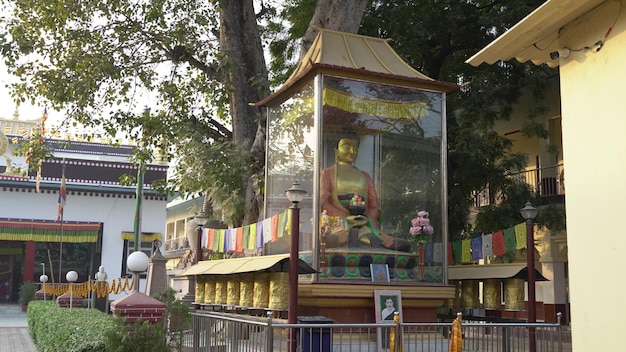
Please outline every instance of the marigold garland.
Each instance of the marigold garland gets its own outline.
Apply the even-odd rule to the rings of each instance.
[[[108,294],[118,294],[123,291],[132,290],[134,286],[134,277],[124,276],[126,277],[112,280],[111,283],[103,281],[99,281],[91,280],[87,282],[77,284],[73,284],[72,291],[73,295],[80,296],[86,298],[89,296],[90,292],[94,292],[97,298],[104,298]],[[58,296],[70,292],[70,284],[43,284],[42,287],[43,292],[54,296]]]

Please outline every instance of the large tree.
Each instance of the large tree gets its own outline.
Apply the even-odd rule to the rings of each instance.
[[[196,1],[178,0],[138,1],[117,0],[96,2],[88,1],[69,2],[58,0],[43,1],[29,0],[16,2],[1,0],[11,13],[0,21],[0,50],[10,72],[20,79],[12,88],[17,102],[27,101],[65,112],[68,124],[78,123],[116,137],[122,132],[143,142],[137,154],[137,163],[148,162],[154,149],[173,151],[179,158],[171,186],[185,194],[204,191],[207,211],[211,202],[222,208],[233,225],[256,221],[259,213],[264,166],[265,118],[263,110],[248,104],[260,100],[270,93],[263,43],[270,40],[280,26],[272,26],[281,2],[269,0],[255,3],[251,0]],[[308,21],[312,26],[356,32],[367,1],[361,0],[346,4],[339,0],[321,0],[315,3]]]

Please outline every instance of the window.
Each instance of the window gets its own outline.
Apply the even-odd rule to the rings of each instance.
[[[127,276],[131,276],[132,272],[128,271],[127,264],[126,262],[128,257],[134,250],[134,240],[124,240],[124,254],[123,258],[121,275],[122,277]],[[149,257],[151,257],[154,251],[154,245],[152,241],[141,241],[139,245],[138,250],[142,251]],[[141,278],[146,278],[147,272],[143,272],[139,274]]]

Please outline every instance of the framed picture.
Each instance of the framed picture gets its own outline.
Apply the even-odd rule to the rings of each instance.
[[[401,291],[397,290],[374,290],[375,308],[375,315],[377,323],[385,321],[393,321],[395,312],[399,313],[400,322],[402,322],[402,306]],[[389,352],[390,332],[391,328],[377,328],[377,348],[378,352]]]
[[[386,283],[390,282],[390,276],[389,271],[388,264],[370,264],[370,269],[372,282],[386,282]]]

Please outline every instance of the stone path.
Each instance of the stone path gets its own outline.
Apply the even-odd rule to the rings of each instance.
[[[21,306],[17,304],[0,304],[0,346],[2,351],[27,352],[35,352],[37,351],[30,337],[27,321],[26,313],[21,311]]]

